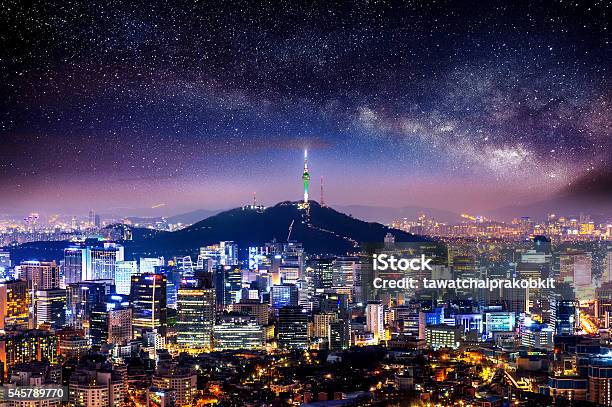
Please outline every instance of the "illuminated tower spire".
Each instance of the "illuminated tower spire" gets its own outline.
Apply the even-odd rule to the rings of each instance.
[[[308,165],[307,148],[304,152],[304,169],[302,179],[303,179],[304,195],[304,204],[307,205],[309,200],[309,196],[308,192],[309,184],[310,177],[308,171]]]

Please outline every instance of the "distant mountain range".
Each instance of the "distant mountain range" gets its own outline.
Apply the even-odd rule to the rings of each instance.
[[[428,239],[398,230],[389,228],[379,223],[363,221],[312,201],[310,205],[310,215],[307,219],[304,210],[299,209],[296,202],[281,202],[276,205],[262,210],[237,208],[222,212],[202,220],[186,228],[173,232],[169,232],[140,228],[135,228],[124,225],[115,225],[108,227],[119,232],[128,227],[132,232],[132,239],[123,242],[126,248],[126,256],[132,258],[148,256],[162,256],[166,257],[188,255],[195,256],[200,247],[226,240],[235,241],[239,247],[260,246],[272,241],[284,242],[289,239],[301,242],[307,253],[340,255],[355,251],[361,242],[382,242],[387,233],[392,233],[397,242],[428,241]],[[17,261],[34,258],[51,260],[61,258],[61,249],[67,244],[59,242],[38,242],[21,245],[11,249],[13,259]]]
[[[178,223],[187,224],[193,224],[207,218],[215,215],[223,211],[221,210],[215,210],[200,209],[188,212],[167,217],[166,219],[168,223],[174,224]]]

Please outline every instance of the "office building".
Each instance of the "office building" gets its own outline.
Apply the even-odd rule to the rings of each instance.
[[[231,306],[231,311],[237,313],[254,317],[257,323],[263,326],[268,325],[270,308],[270,305],[266,303],[262,303],[258,300],[248,299],[242,299],[240,302]]]
[[[126,295],[130,295],[131,285],[131,280],[132,276],[139,274],[138,266],[136,261],[117,261],[115,265],[115,289],[117,294]]]
[[[238,264],[238,247],[233,241],[222,241],[216,245],[212,245],[200,248],[197,264],[197,268],[206,271],[210,271],[213,267],[220,266],[232,266]]]
[[[521,328],[520,337],[522,346],[523,346],[535,349],[540,349],[552,351],[554,348],[554,343],[553,339],[554,335],[554,330],[545,324],[537,324],[539,323],[525,321]]]
[[[88,354],[90,348],[89,341],[85,338],[81,336],[71,336],[63,338],[59,338],[59,354],[65,359],[73,359],[80,360],[82,356]]]
[[[88,273],[91,269],[91,252],[89,247],[85,246],[75,245],[64,249],[64,261],[63,265],[64,273],[64,284],[67,285],[80,282],[87,278]]]
[[[11,268],[12,264],[10,257],[10,253],[5,251],[0,250],[0,270],[6,270],[10,268]]]
[[[391,308],[391,313],[394,323],[399,331],[403,334],[418,340],[425,340],[425,328],[426,322],[425,313],[421,311],[421,307],[419,303],[409,303],[404,305]]]
[[[293,307],[298,306],[298,288],[293,284],[284,284],[280,285],[276,285],[272,286],[270,295],[271,307],[277,310],[289,306]]]
[[[513,312],[494,311],[492,312],[485,312],[485,331],[490,338],[493,332],[497,332],[501,331],[506,332],[513,331],[516,326],[516,318]]]
[[[329,326],[328,339],[328,349],[332,351],[346,349],[350,347],[350,323],[346,320],[338,320],[330,322]]]
[[[254,318],[246,316],[235,316],[231,315],[223,317],[219,323],[213,327],[214,347],[215,350],[235,349],[252,349],[263,348],[265,345],[265,334],[264,327],[256,322]]]
[[[167,281],[165,276],[158,274],[141,274],[132,277],[131,284],[131,292],[130,296],[133,309],[133,320],[132,324],[135,338],[142,337],[145,330],[154,331],[165,338],[167,327],[166,286]]]
[[[238,266],[220,265],[213,268],[214,285],[216,289],[216,302],[219,310],[229,310],[230,306],[240,301],[240,297],[242,286],[242,271]]]
[[[314,260],[312,267],[313,269],[312,273],[313,277],[313,285],[314,289],[327,289],[332,288],[334,281],[335,258],[320,258]]]
[[[94,307],[103,303],[107,297],[114,289],[113,280],[98,280],[96,281],[84,281],[67,285],[66,289],[67,293],[67,325],[78,329],[83,328],[83,322],[88,320],[91,311]]]
[[[87,271],[85,280],[114,280],[115,276],[116,262],[120,261],[124,261],[124,247],[116,243],[105,242],[100,246],[95,246],[90,248],[91,262],[91,269]]]
[[[279,310],[279,314],[277,330],[278,344],[279,348],[298,349],[306,349],[308,346],[308,315],[302,307],[284,307]]]
[[[164,261],[163,257],[157,258],[159,257],[151,258],[142,258],[142,256],[139,260],[139,267],[140,273],[147,274],[152,274],[156,273],[156,267],[160,267],[164,266]]]
[[[438,325],[433,325],[431,326],[427,326],[425,330],[425,338],[427,346],[435,350],[443,348],[457,349],[460,345],[463,331],[463,327],[458,326]]]
[[[182,282],[178,290],[177,307],[177,319],[175,328],[178,345],[188,348],[211,348],[211,343],[216,313],[216,307],[215,290],[212,286],[210,275],[197,275],[192,277],[186,277]]]
[[[591,285],[592,259],[591,253],[589,253],[577,250],[567,250],[559,255],[560,267],[560,273],[559,277],[562,282],[567,282],[572,283],[577,287],[585,287]]]
[[[333,322],[337,322],[338,318],[337,314],[333,313],[324,313],[320,314],[314,314],[314,338],[321,338],[325,339],[329,338],[329,325]]]
[[[586,401],[589,387],[589,381],[585,378],[577,376],[554,376],[549,378],[548,385],[548,396],[555,398],[560,397],[569,401]]]
[[[36,301],[35,305],[36,311],[36,322],[39,327],[42,324],[47,324],[54,329],[58,329],[62,327],[66,324],[66,310],[67,294],[66,290],[60,289],[50,289],[46,290],[40,290],[36,291]]]
[[[557,335],[575,335],[579,320],[578,303],[574,301],[561,301],[557,304],[557,308],[555,324],[555,330]]]
[[[126,344],[131,340],[133,335],[132,320],[133,311],[131,307],[127,296],[115,295],[111,295],[106,299],[104,303],[97,305],[92,311],[90,317],[90,338],[92,346],[101,346],[107,344],[111,344],[122,345]]]

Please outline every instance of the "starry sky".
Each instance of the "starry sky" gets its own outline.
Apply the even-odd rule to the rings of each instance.
[[[90,208],[100,212],[128,214],[170,214],[199,208],[216,209],[249,204],[255,191],[261,204],[300,199],[303,148],[309,149],[312,196],[318,200],[320,177],[324,177],[326,201],[332,205],[357,204],[399,207],[414,205],[457,211],[478,211],[548,199],[589,174],[607,169],[612,156],[609,3],[562,1],[409,1],[398,3],[378,1],[296,1],[151,2],[93,1],[3,1],[1,9],[0,213],[39,212],[86,213]]]

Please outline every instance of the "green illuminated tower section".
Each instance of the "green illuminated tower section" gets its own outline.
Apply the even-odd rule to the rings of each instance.
[[[304,204],[308,205],[309,197],[308,191],[309,185],[309,181],[310,177],[308,171],[307,160],[308,162],[307,154],[307,150],[305,150],[304,153],[304,169],[302,179],[303,179],[304,195]]]

